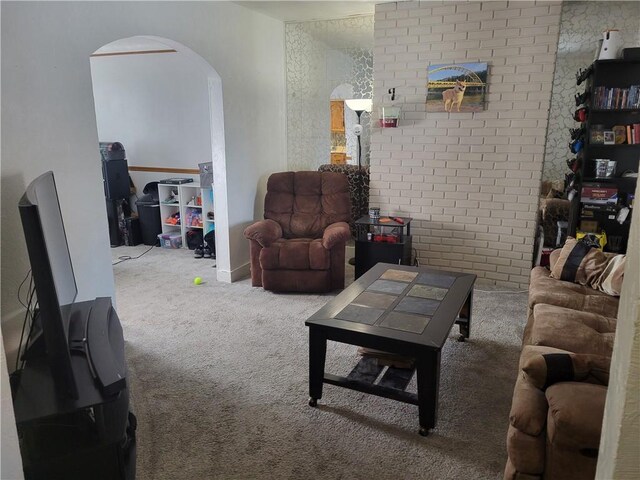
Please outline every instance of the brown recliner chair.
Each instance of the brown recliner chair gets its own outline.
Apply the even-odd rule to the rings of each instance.
[[[276,292],[324,292],[344,288],[345,274],[345,245],[349,238],[350,202],[348,181],[345,175],[337,173],[304,171],[272,174],[268,179],[264,218],[245,229],[244,234],[250,241],[251,269],[252,284]]]

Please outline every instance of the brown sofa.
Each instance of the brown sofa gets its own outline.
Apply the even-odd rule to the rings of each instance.
[[[345,244],[350,237],[349,222],[351,208],[347,178],[344,174],[327,172],[284,172],[271,175],[268,179],[264,219],[246,228],[243,235],[250,241],[251,275],[253,286],[261,286],[267,290],[278,292],[324,292],[344,288],[345,274]]]
[[[584,286],[554,279],[545,267],[535,267],[531,273],[529,297],[529,317],[524,333],[518,376],[514,390],[507,437],[508,459],[504,474],[505,480],[561,479],[593,479],[595,473],[608,380],[608,368],[612,353],[618,305],[618,298]],[[551,256],[551,266],[557,261],[560,250],[555,250]]]

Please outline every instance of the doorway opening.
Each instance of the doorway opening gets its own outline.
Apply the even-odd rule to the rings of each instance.
[[[212,256],[205,248],[206,257],[215,256],[216,279],[226,281],[230,262],[225,150],[221,78],[212,66],[199,55],[184,45],[165,38],[150,36],[134,36],[113,41],[96,50],[90,57],[91,71],[98,137],[101,145],[107,209],[109,213],[111,245],[132,244],[143,241],[148,246],[158,238],[158,245],[186,248],[211,247],[215,249]],[[132,195],[121,202],[110,183],[112,177],[121,182],[125,175],[130,182]],[[118,173],[116,162],[125,156],[124,173]],[[120,147],[120,143],[126,154],[113,153]],[[208,173],[207,177],[200,175],[203,169]]]

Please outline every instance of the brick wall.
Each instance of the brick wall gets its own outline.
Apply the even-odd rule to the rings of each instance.
[[[559,29],[561,2],[403,2],[376,5],[374,61],[374,108],[381,103],[388,89],[394,87],[403,112],[399,128],[373,129],[371,143],[371,205],[380,207],[383,214],[401,214],[413,217],[413,242],[421,264],[453,270],[472,272],[495,284],[526,288],[532,259],[537,206]],[[486,61],[489,65],[487,109],[478,113],[426,113],[426,67],[431,64],[471,62]]]

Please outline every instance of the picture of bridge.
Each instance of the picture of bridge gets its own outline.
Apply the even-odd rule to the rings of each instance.
[[[459,64],[441,64],[429,66],[427,70],[428,81],[427,88],[426,108],[427,112],[448,112],[452,113],[463,112],[479,112],[485,110],[485,100],[487,88],[488,68],[487,63],[461,63]]]

